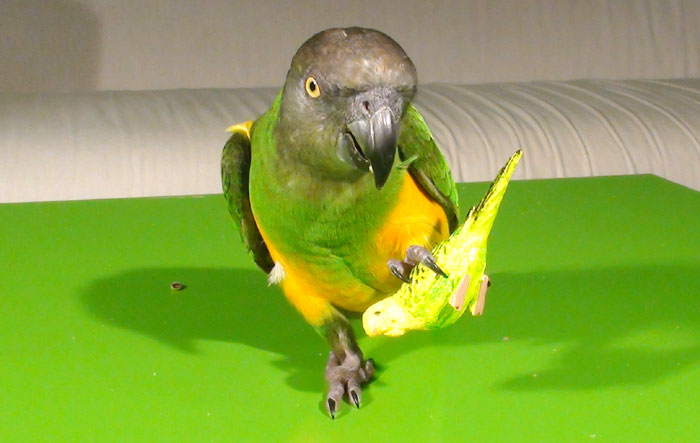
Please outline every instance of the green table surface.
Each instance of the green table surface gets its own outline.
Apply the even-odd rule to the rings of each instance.
[[[651,175],[512,182],[491,235],[487,270],[493,280],[483,318],[463,317],[457,324],[439,331],[410,333],[398,339],[360,337],[362,347],[379,365],[378,377],[364,392],[360,411],[343,402],[335,422],[323,410],[325,344],[287,303],[278,287],[270,288],[245,251],[231,223],[221,195],[0,205],[0,440],[7,441],[235,441],[242,440],[325,441],[347,439],[429,441],[479,440],[484,441],[698,441],[700,437],[700,193]],[[463,212],[483,194],[487,183],[459,185]],[[175,280],[188,285],[184,291],[172,292],[169,286]]]

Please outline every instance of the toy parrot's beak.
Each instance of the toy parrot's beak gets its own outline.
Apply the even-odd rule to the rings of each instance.
[[[365,160],[369,162],[369,171],[373,174],[377,189],[381,189],[386,182],[392,169],[397,149],[397,144],[399,129],[399,118],[392,109],[397,109],[400,98],[396,92],[381,89],[377,90],[371,90],[357,96],[353,105],[353,115],[358,116],[347,125],[354,147]]]

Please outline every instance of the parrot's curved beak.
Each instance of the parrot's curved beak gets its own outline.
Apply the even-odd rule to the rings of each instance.
[[[397,100],[394,94],[380,94],[372,93],[367,97],[360,96],[356,101],[354,114],[358,116],[346,125],[354,148],[358,150],[361,157],[369,163],[368,169],[373,175],[377,189],[381,189],[387,181],[394,163],[397,147],[399,128],[399,118],[393,110],[396,106]]]

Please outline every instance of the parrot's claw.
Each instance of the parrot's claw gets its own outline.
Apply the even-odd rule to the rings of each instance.
[[[368,359],[363,365],[361,355],[347,351],[344,359],[341,363],[334,352],[331,351],[325,371],[325,376],[329,384],[328,394],[326,400],[326,407],[330,416],[334,419],[336,414],[338,405],[346,393],[350,401],[359,409],[361,400],[361,385],[370,381],[374,375],[374,363],[372,359]]]
[[[387,260],[387,265],[393,275],[400,279],[405,283],[411,283],[409,276],[411,271],[419,263],[424,265],[442,277],[449,277],[437,264],[434,257],[430,251],[424,247],[417,245],[412,245],[407,248],[404,261],[393,259]]]
[[[412,268],[405,263],[399,260],[395,259],[390,259],[386,262],[392,274],[401,280],[406,283],[410,283],[409,274],[411,269]]]
[[[421,263],[436,273],[444,277],[448,277],[448,275],[438,266],[432,253],[425,247],[417,245],[407,247],[405,261],[410,264],[415,265]]]
[[[355,406],[359,409],[360,405],[360,394],[355,390],[350,390],[350,395]]]

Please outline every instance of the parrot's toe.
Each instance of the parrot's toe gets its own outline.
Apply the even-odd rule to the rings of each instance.
[[[426,248],[418,245],[412,245],[407,248],[404,261],[393,259],[387,260],[387,265],[393,275],[400,279],[405,283],[411,283],[409,276],[411,271],[419,263],[424,265],[442,277],[448,277],[448,275],[438,266],[434,257],[430,251]]]
[[[334,419],[339,405],[344,395],[347,394],[349,400],[359,409],[361,401],[361,385],[368,383],[374,377],[374,363],[372,359],[369,359],[363,363],[361,356],[355,353],[347,351],[344,360],[341,362],[334,352],[330,352],[329,358],[325,371],[325,377],[329,384],[328,393],[326,399],[326,408],[330,416]]]
[[[410,264],[415,265],[421,263],[439,275],[445,277],[449,277],[437,264],[435,259],[430,250],[422,246],[416,245],[412,245],[407,248],[406,252],[405,261]]]
[[[409,275],[412,268],[413,267],[408,265],[408,264],[396,259],[390,259],[387,261],[387,265],[390,270],[392,274],[401,280],[405,283],[410,283]]]

